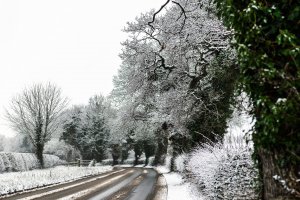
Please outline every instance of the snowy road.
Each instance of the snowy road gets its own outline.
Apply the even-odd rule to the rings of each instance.
[[[35,199],[52,200],[57,199],[66,200],[70,199],[87,200],[100,200],[104,199],[111,200],[132,200],[165,199],[158,197],[160,195],[156,192],[160,186],[157,185],[158,173],[154,169],[138,168],[120,168],[97,176],[86,178],[72,182],[44,188],[29,192],[14,195],[0,199],[12,200],[21,199],[28,200]]]

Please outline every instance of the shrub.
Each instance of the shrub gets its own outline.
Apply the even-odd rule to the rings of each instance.
[[[68,161],[73,161],[77,159],[75,158],[79,158],[81,157],[80,152],[70,145],[66,143],[63,140],[53,139],[48,142],[47,142],[45,146],[44,153],[54,155],[59,157],[60,159]]]
[[[200,146],[191,153],[187,165],[188,177],[194,182],[199,185],[203,193],[211,199],[259,199],[256,190],[255,180],[257,179],[258,173],[251,158],[252,150],[251,146],[247,145],[246,142],[237,136],[227,136],[226,140],[223,140],[228,142],[219,142],[213,145],[208,143]]]
[[[31,153],[19,153],[5,152],[1,152],[0,155],[0,173],[4,172],[19,171],[25,171],[39,168],[39,163],[35,155]],[[64,163],[64,161],[60,160],[57,156],[44,154],[44,157],[45,167],[51,167],[59,165]]]
[[[175,171],[182,173],[185,171],[186,163],[186,162],[188,158],[189,157],[185,154],[182,154],[178,155],[175,159]]]

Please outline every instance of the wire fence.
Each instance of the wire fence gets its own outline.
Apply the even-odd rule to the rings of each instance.
[[[80,167],[85,166],[95,166],[96,162],[93,158],[93,160],[87,160],[77,159],[77,160],[65,163],[67,164],[65,165],[72,166],[76,166]]]

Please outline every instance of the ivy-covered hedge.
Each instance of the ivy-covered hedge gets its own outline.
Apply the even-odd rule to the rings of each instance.
[[[227,26],[234,34],[235,45],[238,52],[241,77],[241,88],[249,94],[253,104],[253,112],[256,118],[255,131],[253,135],[253,139],[255,144],[255,151],[261,167],[261,172],[264,185],[264,199],[277,198],[280,196],[290,196],[289,198],[300,198],[299,172],[300,160],[300,148],[299,144],[300,138],[300,38],[299,22],[300,16],[300,5],[298,0],[277,0],[279,1],[259,0],[235,1],[229,0],[213,0],[216,4],[221,18]],[[272,177],[278,177],[287,183],[283,186]]]

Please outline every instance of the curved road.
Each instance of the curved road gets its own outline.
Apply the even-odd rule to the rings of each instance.
[[[34,199],[41,200],[52,200],[56,199],[67,200],[71,199],[86,200],[140,200],[163,199],[158,197],[157,191],[162,187],[157,184],[158,174],[154,169],[144,168],[119,168],[109,172],[99,175],[82,179],[72,182],[39,189],[34,191],[30,191],[1,198],[0,199],[13,200],[19,199],[28,200]]]

